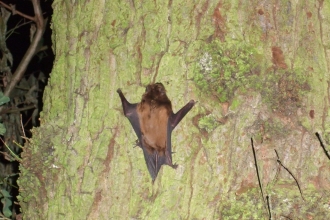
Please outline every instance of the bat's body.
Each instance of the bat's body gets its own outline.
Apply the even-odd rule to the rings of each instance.
[[[166,94],[166,91],[162,83],[157,83],[148,85],[140,103],[132,104],[127,101],[120,89],[117,90],[122,102],[124,113],[129,120],[138,138],[138,145],[142,148],[149,172],[153,180],[156,178],[160,168],[164,164],[165,164],[175,168],[178,166],[172,163],[171,136],[172,131],[182,119],[191,109],[194,105],[196,103],[192,100],[188,103],[180,110],[175,114],[173,113],[171,103]]]

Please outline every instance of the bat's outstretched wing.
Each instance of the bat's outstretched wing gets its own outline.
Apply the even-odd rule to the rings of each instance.
[[[129,120],[138,138],[138,143],[140,147],[142,133],[141,132],[139,120],[137,110],[137,103],[133,104],[132,104],[128,102],[120,89],[118,89],[117,92],[119,95],[121,100],[124,113],[124,114]]]
[[[159,169],[162,164],[166,164],[176,169],[177,165],[172,163],[172,154],[171,135],[173,130],[185,116],[192,108],[195,104],[196,103],[192,100],[188,103],[177,112],[176,114],[172,113],[169,117],[167,127],[167,141],[166,145],[165,158],[163,158],[162,157],[161,162],[164,161],[163,163],[158,165],[159,167],[157,171],[156,176],[157,176]]]
[[[191,109],[195,104],[195,102],[194,100],[190,100],[190,102],[188,103],[177,112],[175,115],[173,112],[169,119],[169,124],[171,131],[177,126],[177,125]]]

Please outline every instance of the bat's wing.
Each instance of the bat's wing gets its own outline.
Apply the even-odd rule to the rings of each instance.
[[[171,155],[169,155],[169,157],[166,155],[160,155],[160,153],[156,150],[155,150],[151,152],[146,147],[142,145],[141,147],[143,151],[147,167],[150,174],[152,178],[153,183],[154,182],[162,165],[166,164],[174,168],[176,168],[176,165],[173,165],[171,159]],[[170,159],[170,164],[169,162]]]
[[[132,104],[128,102],[120,89],[117,90],[121,100],[124,113],[124,114],[129,120],[138,138],[138,144],[141,148],[141,137],[142,133],[141,132],[139,120],[137,112],[137,103],[133,104]]]
[[[183,107],[175,114],[172,113],[171,117],[169,119],[169,125],[168,130],[169,128],[171,132],[177,125],[191,109],[195,104],[195,102],[196,101],[192,100]]]

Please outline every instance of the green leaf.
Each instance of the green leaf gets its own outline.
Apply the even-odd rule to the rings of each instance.
[[[1,123],[0,124],[0,135],[1,135],[5,134],[6,130],[5,126]]]
[[[10,101],[10,98],[6,96],[3,96],[3,93],[1,97],[1,93],[0,95],[0,105],[2,105]]]
[[[3,209],[2,212],[4,216],[9,218],[10,217],[12,216],[12,211],[10,209],[11,204],[12,206],[11,196],[8,191],[7,191],[3,189],[1,189],[0,192],[0,198],[3,198],[0,200],[3,205]]]
[[[7,190],[1,189],[0,192],[0,198],[3,197],[7,198],[11,197],[11,196]]]
[[[8,197],[4,197],[6,198],[1,199],[1,203],[3,204],[3,211],[2,211],[5,217],[9,217],[8,218],[12,216],[12,211],[10,209],[11,204],[12,206],[12,202],[9,198],[8,200]]]

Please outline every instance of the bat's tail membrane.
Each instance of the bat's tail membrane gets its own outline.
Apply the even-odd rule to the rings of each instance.
[[[160,168],[159,163],[158,165],[157,153],[155,150],[152,154],[145,149],[143,148],[142,147],[144,155],[147,167],[151,176],[153,181],[154,181],[157,176],[158,173]]]
[[[172,168],[176,168],[177,165],[173,165],[172,163],[171,156],[165,154],[161,155],[159,155],[157,151],[155,151],[151,154],[146,150],[142,148],[143,150],[146,163],[148,169],[153,181],[155,180],[162,165],[166,164],[167,165],[171,166]]]

